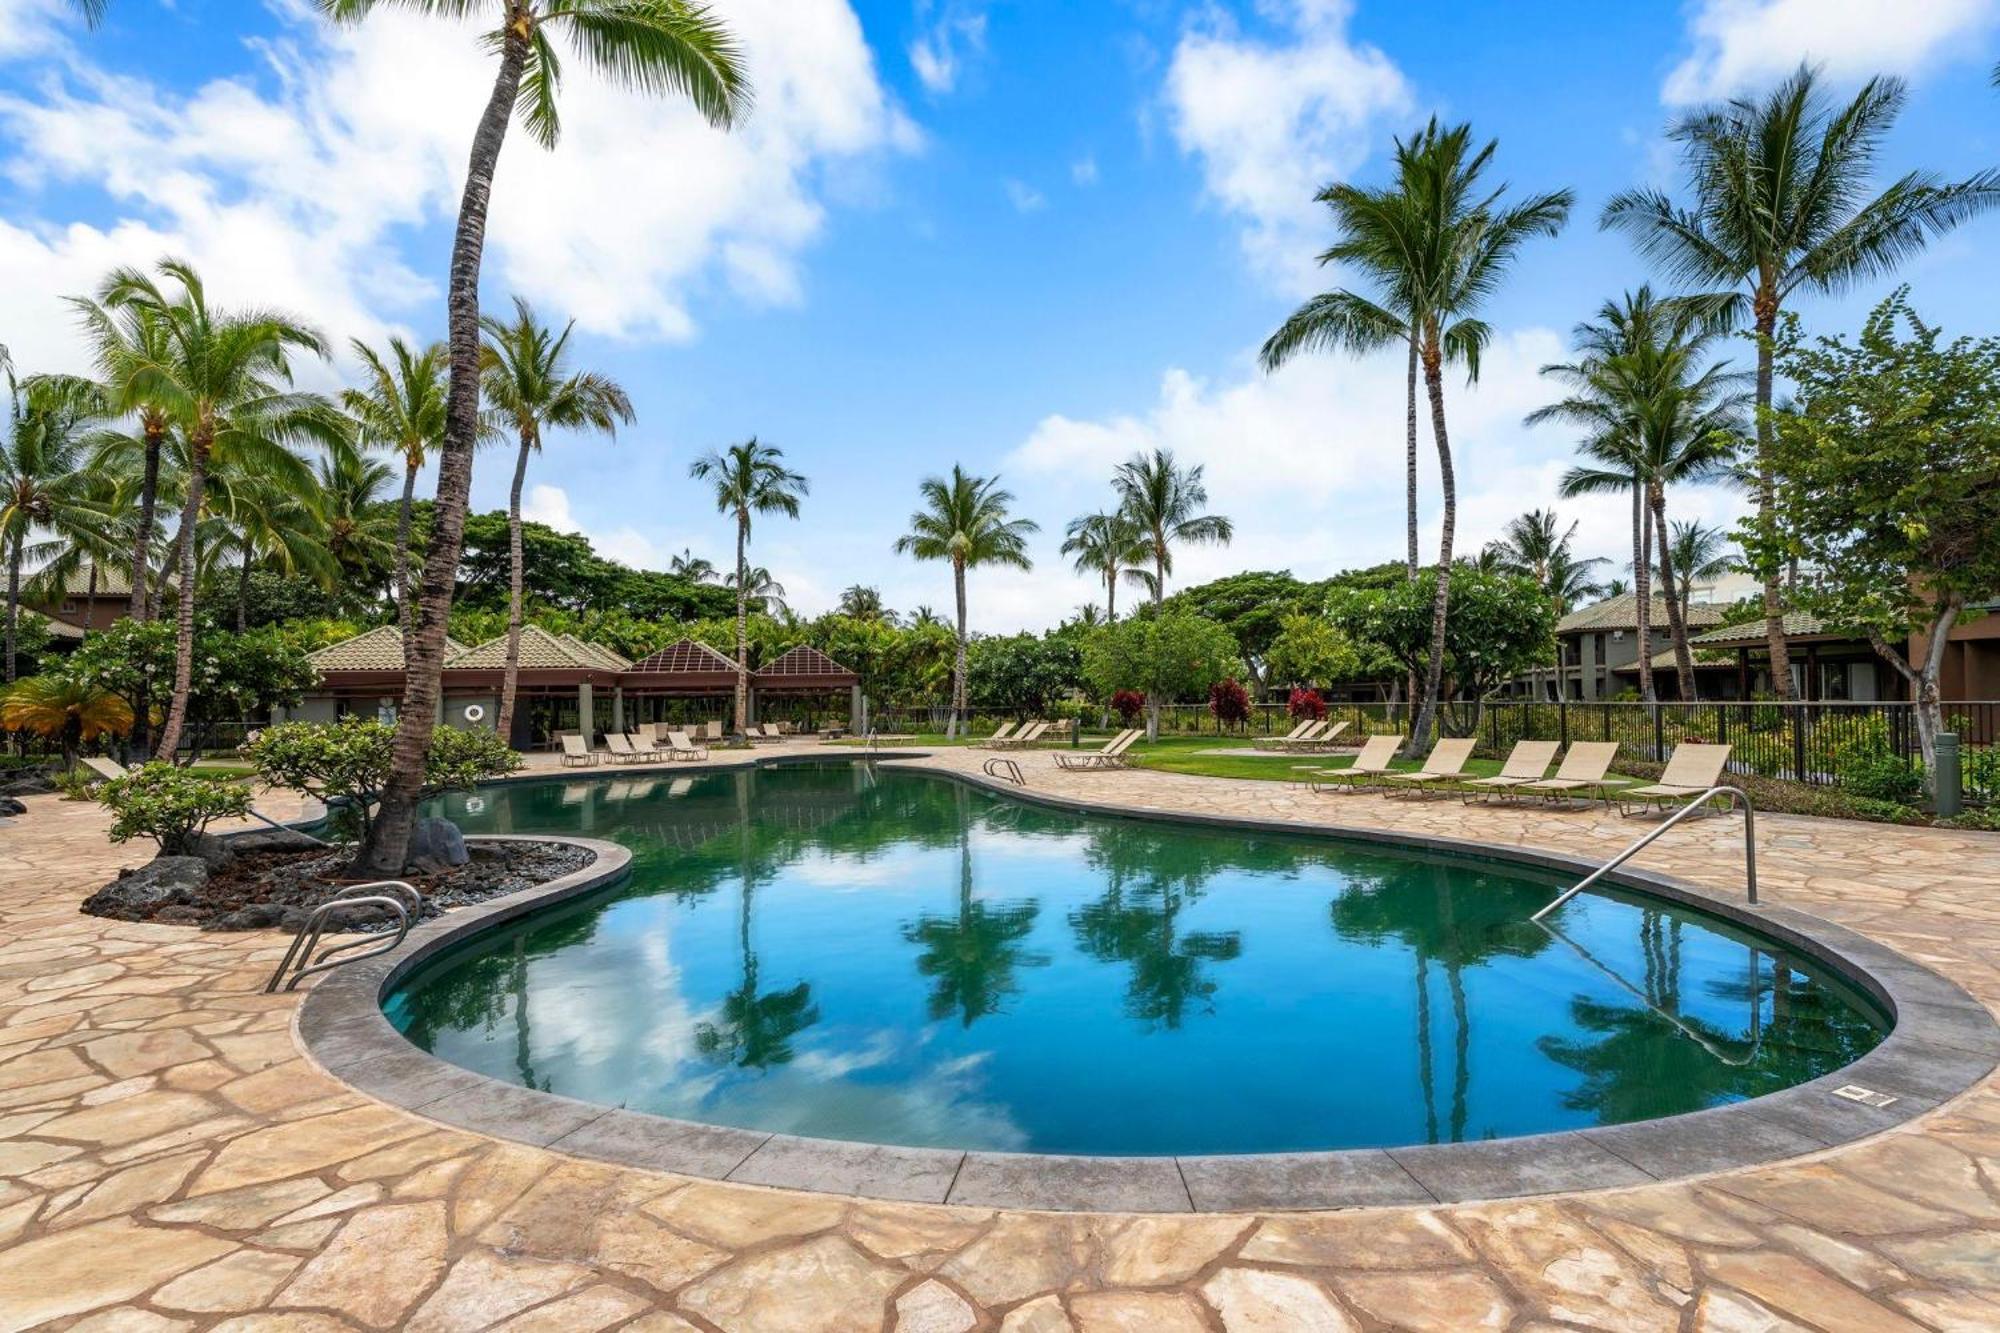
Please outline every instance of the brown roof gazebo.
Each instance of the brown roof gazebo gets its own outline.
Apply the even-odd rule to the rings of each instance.
[[[810,645],[796,645],[752,674],[753,719],[758,711],[757,701],[765,696],[847,696],[850,730],[859,731],[863,723],[859,675]]]

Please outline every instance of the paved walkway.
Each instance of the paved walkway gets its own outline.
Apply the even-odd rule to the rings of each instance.
[[[677,1330],[1152,1333],[1377,1329],[1891,1330],[2000,1328],[2000,1089],[1994,1080],[1904,1129],[1825,1155],[1686,1183],[1483,1205],[1264,1216],[1147,1217],[1021,1214],[885,1204],[723,1185],[591,1164],[439,1127],[376,1103],[315,1071],[288,1030],[296,1000],[258,991],[282,944],[273,934],[219,935],[81,917],[77,900],[146,850],[105,844],[97,807],[35,797],[26,819],[0,823],[0,1328]],[[1761,871],[1770,898],[1841,921],[1946,971],[1990,1005],[2000,1003],[2000,838],[1772,817],[1762,823]],[[1464,809],[1456,803],[1321,798],[1275,785],[1132,772],[1065,776],[1040,752],[1023,761],[1036,788],[1156,808],[1395,827],[1606,854],[1635,830],[1613,816]],[[1733,820],[1675,832],[1649,862],[1719,888],[1736,882]],[[980,756],[951,752],[929,762],[976,769]]]

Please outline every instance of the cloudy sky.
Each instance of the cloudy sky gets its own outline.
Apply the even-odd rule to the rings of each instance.
[[[1532,247],[1489,314],[1499,333],[1479,387],[1449,386],[1467,547],[1552,495],[1572,442],[1519,423],[1548,393],[1535,374],[1598,303],[1649,276],[1624,240],[1595,230],[1601,202],[1618,188],[1673,180],[1662,128],[1682,107],[1764,85],[1808,57],[1846,89],[1875,71],[1908,77],[1912,104],[1885,150],[1886,167],[1963,174],[2000,161],[2000,98],[1986,78],[2000,51],[2000,0],[1714,0],[1623,6],[1561,1],[1494,7],[1336,1],[714,0],[747,49],[757,110],[736,134],[711,132],[683,108],[605,89],[573,61],[563,91],[566,135],[555,153],[511,137],[495,186],[484,299],[526,295],[549,319],[576,319],[578,360],[622,380],[640,419],[615,441],[552,439],[531,476],[533,516],[587,533],[610,555],[653,566],[685,547],[721,559],[730,534],[686,469],[699,452],[753,435],[781,446],[815,486],[800,522],[766,521],[753,549],[810,613],[855,581],[878,585],[892,606],[949,605],[948,576],[892,555],[920,477],[956,463],[1003,478],[1041,529],[1034,572],[975,575],[974,626],[991,631],[1051,624],[1094,593],[1056,554],[1064,522],[1105,502],[1109,469],[1134,450],[1161,444],[1206,467],[1214,506],[1237,521],[1235,546],[1183,556],[1176,583],[1248,567],[1289,568],[1304,578],[1401,554],[1402,362],[1308,359],[1271,378],[1256,372],[1253,349],[1301,296],[1341,280],[1311,262],[1330,237],[1310,195],[1327,180],[1379,180],[1388,141],[1437,112],[1499,139],[1499,173],[1521,189],[1574,188],[1580,207],[1564,236]],[[493,73],[475,31],[386,9],[355,28],[329,28],[306,0],[114,0],[104,29],[84,32],[62,0],[0,0],[0,333],[23,369],[82,368],[62,295],[88,291],[109,266],[182,254],[201,265],[218,300],[288,307],[337,337],[443,336],[442,277],[466,146]],[[1921,312],[1953,329],[1992,330],[1994,219],[1966,227],[1905,270]],[[1624,508],[1567,503],[1592,554],[1623,550]],[[1801,305],[1814,328],[1847,329],[1883,287]],[[475,503],[504,504],[507,468],[491,454],[476,469]],[[1722,492],[1683,496],[1681,512],[1721,520],[1739,503]],[[346,360],[312,373],[327,386],[353,370]]]

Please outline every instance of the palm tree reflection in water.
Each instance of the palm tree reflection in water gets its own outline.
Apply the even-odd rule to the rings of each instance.
[[[992,904],[975,899],[971,834],[974,821],[968,788],[952,785],[958,812],[959,876],[957,918],[925,915],[903,925],[904,940],[925,946],[916,964],[920,974],[935,979],[927,1009],[934,1022],[957,1013],[963,1027],[999,1010],[1004,1000],[1018,990],[1015,968],[1047,966],[1048,954],[1024,951],[1019,943],[1031,933],[1041,907],[1035,899]]]
[[[1174,1030],[1183,1026],[1190,1003],[1199,1003],[1202,1013],[1212,1013],[1217,983],[1205,974],[1204,964],[1232,961],[1241,955],[1241,935],[1237,930],[1179,933],[1177,917],[1201,897],[1203,885],[1221,869],[1242,865],[1255,845],[1218,844],[1214,856],[1190,855],[1185,845],[1165,846],[1163,842],[1180,842],[1156,828],[1135,824],[1113,824],[1093,829],[1085,861],[1104,874],[1107,886],[1103,896],[1074,910],[1068,918],[1080,948],[1094,959],[1130,963],[1133,973],[1127,987],[1126,1012],[1140,1021]]]

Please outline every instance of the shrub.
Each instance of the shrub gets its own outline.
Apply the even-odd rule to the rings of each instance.
[[[1227,678],[1212,684],[1209,689],[1209,709],[1220,727],[1241,725],[1247,721],[1250,714],[1250,701],[1244,688],[1235,678]]]
[[[1845,755],[1835,773],[1841,787],[1856,797],[1912,805],[1921,800],[1924,793],[1924,783],[1920,766],[1888,751],[1861,750]]]
[[[1327,712],[1325,701],[1316,690],[1295,688],[1290,693],[1288,704],[1289,716],[1296,721],[1309,719],[1315,721],[1323,720]]]
[[[1959,815],[1937,821],[1938,826],[1961,829],[2000,832],[2000,805],[1970,808]]]
[[[272,725],[242,749],[266,784],[298,790],[328,803],[344,802],[365,837],[390,772],[394,728],[377,720],[352,718],[333,724],[296,722]],[[420,796],[425,799],[449,790],[470,788],[481,779],[515,771],[522,760],[492,730],[461,730],[439,725],[433,732]]]
[[[108,836],[116,843],[138,836],[152,837],[163,855],[190,855],[206,826],[215,819],[243,815],[250,809],[250,794],[242,785],[195,775],[162,762],[150,762],[125,777],[107,783],[98,797],[116,816]]]
[[[1129,689],[1119,689],[1112,694],[1110,701],[1111,708],[1118,713],[1124,726],[1129,728],[1146,706],[1146,695],[1140,691]]]

